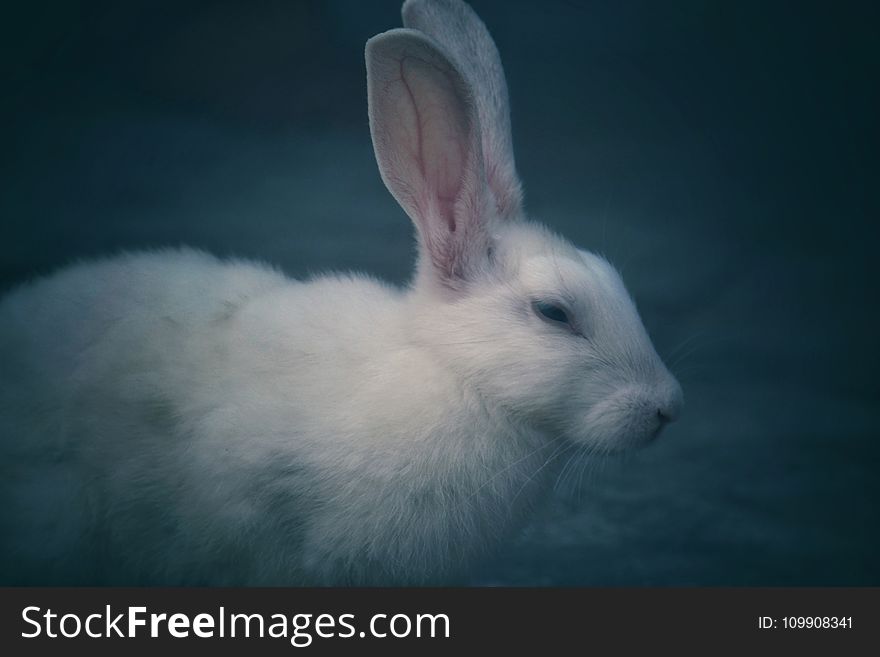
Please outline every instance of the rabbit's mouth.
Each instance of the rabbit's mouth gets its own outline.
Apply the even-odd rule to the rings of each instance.
[[[678,417],[682,404],[680,388],[676,384],[665,395],[658,393],[657,388],[647,389],[641,386],[627,386],[614,392],[596,403],[590,408],[577,427],[572,427],[570,438],[577,442],[591,445],[599,451],[611,453],[627,451],[643,447],[655,441],[660,435],[665,427]]]
[[[662,432],[665,427],[670,421],[663,419],[662,415],[661,413],[661,417],[657,424],[656,428],[652,432],[649,438],[649,442],[652,442],[657,439]]]

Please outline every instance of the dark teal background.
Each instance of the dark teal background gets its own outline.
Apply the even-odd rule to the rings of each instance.
[[[880,584],[880,434],[877,288],[879,13],[875,3],[645,1],[473,1],[498,42],[510,82],[515,146],[529,212],[583,246],[604,253],[621,269],[659,350],[680,376],[687,399],[685,414],[653,447],[625,460],[592,464],[565,486],[522,537],[483,568],[474,583],[582,585],[773,585]],[[1,9],[0,290],[80,258],[156,246],[187,244],[215,252],[268,260],[296,276],[327,269],[357,269],[404,283],[412,267],[411,225],[381,184],[372,156],[366,114],[363,44],[372,35],[400,24],[398,1],[159,2],[21,3]]]

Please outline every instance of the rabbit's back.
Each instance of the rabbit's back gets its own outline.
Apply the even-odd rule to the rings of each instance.
[[[77,403],[76,396],[90,389],[93,397],[99,396],[100,380],[105,377],[117,391],[125,370],[144,384],[147,370],[160,371],[167,364],[183,365],[184,360],[194,360],[193,348],[199,339],[210,340],[210,327],[250,300],[287,282],[281,274],[260,264],[228,263],[198,251],[182,249],[128,255],[76,265],[20,287],[0,300],[0,351],[5,366],[0,373],[0,418],[3,439],[0,450],[24,453],[62,447],[64,431],[28,431],[29,421],[44,427],[66,406]],[[51,436],[52,445],[41,442]]]
[[[172,334],[175,327],[181,332],[218,319],[246,301],[286,282],[283,275],[263,265],[240,262],[228,263],[196,250],[180,249],[131,254],[97,261],[80,263],[21,286],[0,300],[0,346],[7,364],[29,360],[28,367],[14,374],[49,374],[53,377],[74,376],[94,355],[99,343],[103,346],[108,338],[118,340],[120,348],[143,349],[157,337],[156,328],[164,324]]]

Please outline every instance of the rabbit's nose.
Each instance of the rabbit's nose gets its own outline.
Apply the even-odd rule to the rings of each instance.
[[[661,426],[675,421],[680,414],[683,406],[683,394],[680,385],[674,379],[670,383],[664,400],[657,406],[657,417],[661,424]]]

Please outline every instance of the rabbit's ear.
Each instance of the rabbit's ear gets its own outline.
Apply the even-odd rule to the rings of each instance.
[[[396,29],[375,36],[366,43],[366,55],[370,129],[382,180],[417,226],[422,250],[420,266],[431,263],[434,275],[446,288],[457,289],[485,264],[489,243],[488,222],[491,204],[481,153],[480,128],[473,104],[470,88],[448,56],[428,36],[414,30]]]
[[[405,27],[418,30],[430,36],[451,56],[474,91],[476,108],[482,135],[482,147],[487,179],[499,216],[506,218],[518,217],[522,212],[522,192],[514,161],[507,85],[498,50],[486,26],[468,4],[461,0],[406,0],[401,11]]]

